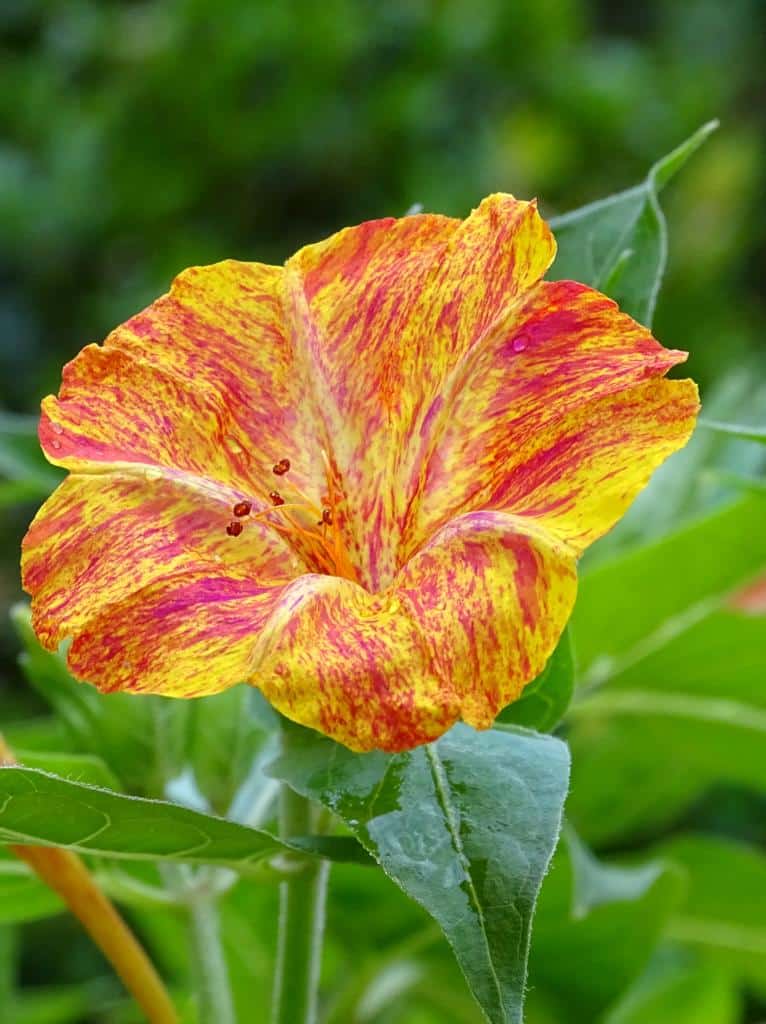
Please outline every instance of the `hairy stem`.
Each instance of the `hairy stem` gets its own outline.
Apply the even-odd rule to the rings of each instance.
[[[280,906],[277,956],[271,1024],[317,1024],[318,988],[325,917],[325,905],[329,864],[323,861],[307,862],[296,864],[295,875],[280,883]],[[311,804],[283,783],[280,795],[280,834],[284,839],[312,832],[313,816]]]
[[[194,974],[199,1000],[199,1021],[220,1024],[235,1024],[235,1018],[228,972],[221,937],[217,893],[200,890],[189,895],[189,910],[192,944],[194,956]]]

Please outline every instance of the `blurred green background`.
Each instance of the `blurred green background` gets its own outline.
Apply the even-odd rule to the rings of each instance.
[[[405,212],[412,204],[461,217],[493,190],[539,197],[543,214],[554,215],[642,180],[649,165],[714,116],[723,124],[662,198],[670,226],[670,266],[653,327],[664,344],[691,350],[689,369],[715,401],[724,392],[733,419],[740,399],[762,423],[749,388],[763,376],[766,317],[762,282],[766,242],[766,5],[760,0],[656,0],[628,5],[594,0],[543,0],[521,5],[502,0],[266,2],[255,0],[178,0],[115,3],[104,0],[1,0],[0,25],[0,410],[35,415],[41,396],[57,389],[62,364],[166,289],[174,274],[188,265],[232,257],[279,262],[300,245],[361,219]],[[9,433],[1,443],[0,609],[19,598],[18,547],[26,524],[55,477],[28,460],[35,441]],[[101,969],[67,922],[32,925],[23,965],[29,980],[77,980]],[[3,612],[0,633],[0,706],[5,721],[24,718],[42,708],[15,668],[18,645]],[[701,805],[697,821],[738,832],[755,819],[751,796]],[[46,949],[69,944],[54,968],[29,953],[45,932]],[[338,872],[339,900],[373,900]],[[336,908],[335,934],[353,943],[354,929]],[[764,843],[763,828],[752,823],[747,837]],[[405,910],[390,927],[407,935]],[[44,1019],[79,1021],[76,1010]],[[433,999],[438,997],[440,962],[434,968]],[[413,1022],[441,1019],[414,1011]]]

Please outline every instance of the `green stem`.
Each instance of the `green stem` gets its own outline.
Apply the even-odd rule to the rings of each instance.
[[[325,905],[329,863],[324,861],[307,861],[296,865],[296,874],[280,883],[280,905],[277,955],[271,1024],[317,1024],[318,988],[325,917]],[[283,783],[280,795],[280,836],[287,838],[311,833],[314,822],[311,803]]]
[[[192,945],[194,957],[194,971],[199,1001],[199,1021],[220,1024],[236,1024],[227,967],[222,943],[216,894],[200,890],[189,895],[189,909]]]

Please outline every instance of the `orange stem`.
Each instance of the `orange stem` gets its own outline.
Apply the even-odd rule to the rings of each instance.
[[[179,1018],[165,987],[149,958],[120,914],[97,884],[81,859],[70,851],[55,847],[20,845],[11,845],[11,850],[29,865],[42,880],[61,897],[112,965],[129,991],[144,1011],[150,1024],[178,1024]],[[16,763],[11,752],[0,735],[0,764],[11,765]]]

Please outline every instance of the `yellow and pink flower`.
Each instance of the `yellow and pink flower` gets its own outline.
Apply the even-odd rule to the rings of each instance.
[[[575,601],[577,556],[615,523],[658,465],[689,438],[699,406],[695,384],[663,377],[686,353],[666,350],[606,297],[578,283],[541,280],[555,256],[555,241],[533,204],[494,194],[464,221],[429,214],[368,222],[303,248],[282,267],[232,261],[185,270],[166,295],[67,364],[59,396],[45,398],[39,434],[47,458],[71,472],[39,512],[24,542],[22,566],[38,636],[50,649],[72,636],[68,657],[73,673],[101,688],[189,697],[210,694],[244,680],[257,686],[282,713],[357,749],[402,750],[436,738],[460,718],[482,729],[540,672],[556,644]]]

